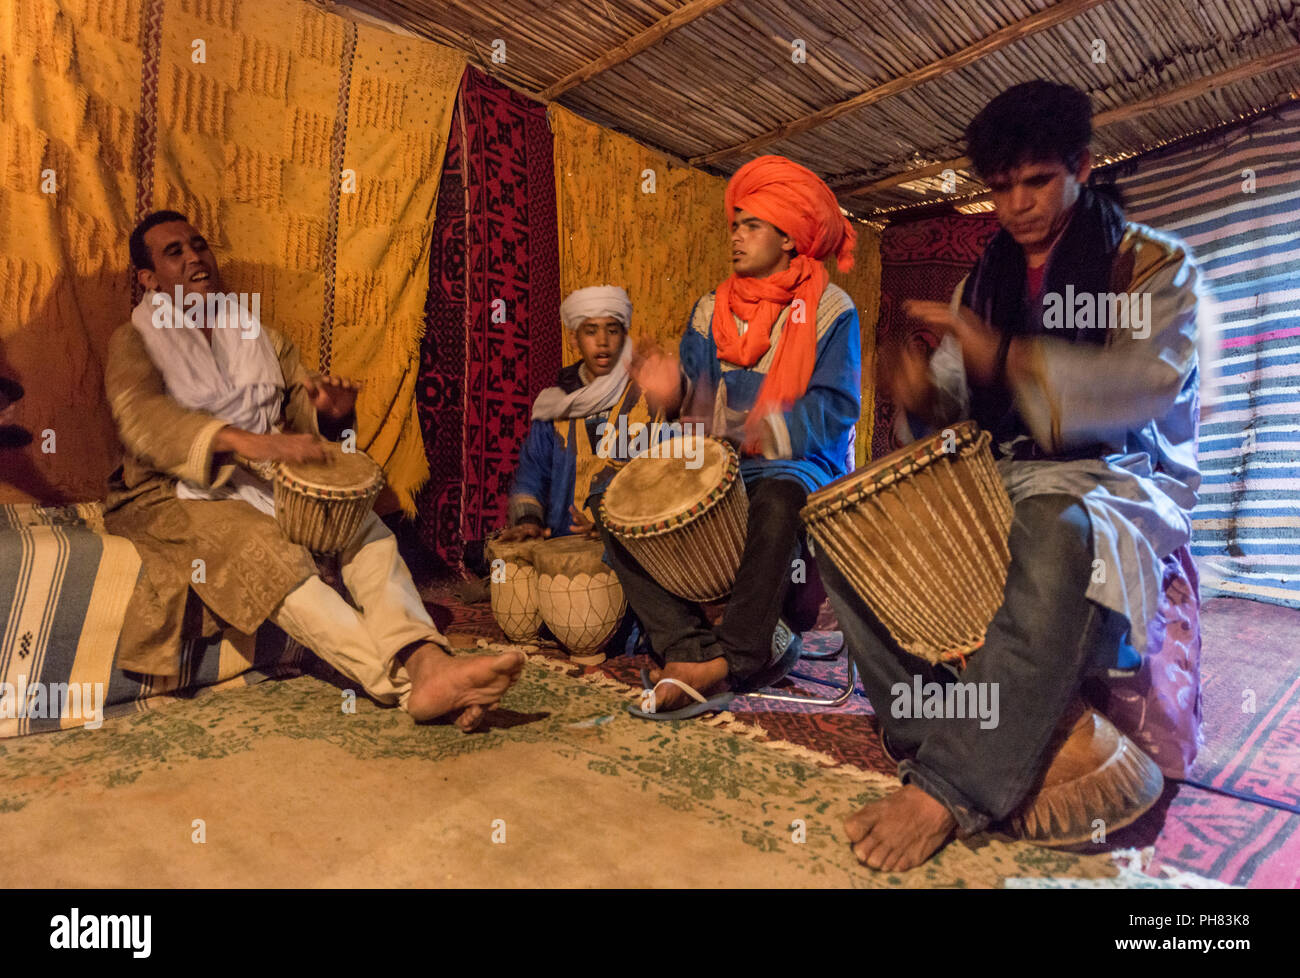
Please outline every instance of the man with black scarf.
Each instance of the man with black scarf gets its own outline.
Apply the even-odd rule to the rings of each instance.
[[[983,730],[980,718],[897,718],[890,707],[895,685],[954,680],[946,666],[935,667],[902,651],[836,568],[818,552],[822,575],[892,753],[899,757],[902,790],[851,815],[845,825],[859,860],[875,869],[903,870],[923,863],[954,834],[972,835],[1016,810],[1047,763],[1048,744],[1086,676],[1138,664],[1160,596],[1162,559],[1188,542],[1199,480],[1195,445],[1198,413],[1197,270],[1185,245],[1127,220],[1116,202],[1089,187],[1091,112],[1086,94],[1068,86],[1035,80],[1004,91],[966,129],[969,157],[990,188],[1001,227],[950,303],[909,302],[906,311],[944,337],[931,358],[908,351],[886,383],[914,436],[969,417],[991,432],[999,473],[1014,503],[1010,566],[1002,605],[960,678],[963,683],[998,684],[1001,721]]]

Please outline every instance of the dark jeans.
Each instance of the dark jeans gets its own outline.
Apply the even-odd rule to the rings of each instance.
[[[907,757],[899,766],[901,780],[914,783],[951,810],[964,835],[977,832],[1015,810],[1042,771],[1049,740],[1086,673],[1112,666],[1128,624],[1124,619],[1085,598],[1092,571],[1091,527],[1084,507],[1070,495],[1041,495],[1016,504],[1010,538],[1011,561],[1002,604],[989,627],[984,645],[970,656],[961,674],[946,666],[934,666],[903,651],[821,550],[816,554],[822,578],[869,697],[893,751]],[[983,683],[990,698],[997,691],[998,724],[985,729],[979,716],[919,717],[911,710],[915,675],[924,683]]]
[[[746,485],[749,500],[748,531],[734,591],[728,601],[722,622],[715,632],[699,604],[674,595],[653,579],[612,535],[602,529],[609,560],[625,590],[629,604],[646,629],[651,646],[665,661],[700,662],[724,656],[733,684],[740,686],[770,663],[773,634],[792,580],[792,563],[799,549],[800,511],[808,496],[801,484],[785,479],[762,479]]]

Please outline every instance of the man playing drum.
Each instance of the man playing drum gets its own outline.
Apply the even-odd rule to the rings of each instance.
[[[703,695],[726,688],[740,690],[766,685],[783,675],[798,656],[798,642],[779,618],[794,575],[791,567],[799,549],[800,511],[808,493],[847,473],[861,401],[859,321],[851,298],[830,280],[822,260],[835,255],[841,270],[851,268],[856,235],[829,188],[811,171],[783,157],[763,156],[741,167],[728,183],[725,199],[730,222],[733,275],[696,303],[676,357],[655,349],[643,350],[632,372],[652,403],[669,418],[714,417],[742,451],[741,472],[749,499],[748,530],[734,588],[720,626],[713,629],[700,606],[673,594],[645,572],[617,540],[606,535],[610,556],[632,607],[646,627],[652,646],[666,660],[662,671],[654,673],[656,712],[670,711],[689,700],[680,683]]]
[[[212,634],[226,624],[250,634],[269,619],[357,683],[380,703],[402,705],[417,721],[451,716],[463,730],[475,727],[516,678],[524,662],[518,653],[453,658],[422,604],[391,533],[371,510],[341,557],[342,577],[361,612],[320,579],[309,551],[287,540],[276,521],[269,484],[235,459],[293,462],[324,460],[322,435],[335,440],[354,423],[357,386],[342,377],[313,377],[303,368],[293,343],[258,321],[255,310],[224,302],[218,264],[204,237],[179,212],[161,211],[147,216],[130,235],[130,254],[146,296],[109,341],[105,388],[125,453],[124,464],[111,477],[105,516],[106,529],[134,541],[143,563],[122,633],[118,663],[123,669],[154,675],[178,675],[183,638]]]
[[[907,311],[944,337],[931,359],[907,350],[893,370],[890,394],[912,425],[935,431],[968,417],[990,432],[1000,475],[1014,505],[1009,568],[1001,605],[960,679],[998,692],[1001,720],[988,728],[979,717],[934,717],[896,708],[896,685],[954,682],[955,672],[903,652],[821,549],[817,556],[826,587],[904,783],[899,791],[852,814],[845,825],[859,860],[875,869],[904,870],[923,863],[955,833],[968,836],[1005,817],[1020,805],[1047,764],[1049,744],[1087,674],[1136,665],[1161,595],[1163,558],[1188,542],[1199,480],[1195,442],[1198,415],[1197,272],[1185,245],[1125,219],[1119,205],[1089,188],[1091,113],[1087,95],[1067,86],[1037,80],[1007,90],[980,112],[967,129],[968,155],[990,188],[1000,227],[952,303],[910,302]],[[1106,321],[1107,293],[1127,298],[1128,314]],[[1089,298],[1061,308],[1062,295]]]
[[[498,538],[508,542],[576,532],[594,533],[592,501],[603,490],[614,473],[614,457],[607,447],[620,444],[603,425],[628,427],[648,424],[652,418],[641,390],[627,373],[633,350],[627,339],[633,309],[625,290],[611,285],[574,290],[561,305],[561,318],[578,361],[560,371],[556,386],[545,388],[534,402],[531,426],[522,448],[508,507],[509,526]]]

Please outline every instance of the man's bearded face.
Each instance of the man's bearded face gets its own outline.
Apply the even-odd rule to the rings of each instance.
[[[140,274],[141,281],[146,287],[172,296],[177,285],[181,286],[184,293],[199,293],[204,295],[221,290],[220,274],[217,261],[206,240],[192,225],[184,221],[170,221],[152,227],[145,234],[143,239],[154,263],[154,268],[142,270]]]

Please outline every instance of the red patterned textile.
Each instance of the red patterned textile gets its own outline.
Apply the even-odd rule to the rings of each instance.
[[[462,80],[436,217],[427,333],[422,358],[421,409],[432,476],[421,503],[421,538],[451,568],[460,565],[465,542],[480,539],[505,520],[507,499],[519,449],[529,426],[532,401],[542,388],[553,384],[561,363],[558,242],[551,134],[544,109],[470,67]]]
[[[905,342],[924,342],[932,348],[939,339],[905,318],[901,306],[909,299],[947,301],[959,281],[967,274],[998,227],[996,219],[991,216],[948,216],[890,226],[883,232],[881,244],[882,271],[880,312],[877,328],[877,346],[883,363],[889,362],[890,351]],[[900,447],[893,433],[895,408],[881,392],[876,396],[871,457],[878,458]]]
[[[462,562],[461,505],[463,487],[464,417],[464,389],[467,337],[464,189],[461,174],[459,110],[455,111],[437,201],[431,249],[429,294],[426,303],[426,331],[422,342],[420,375],[417,385],[417,409],[431,476],[417,498],[420,538],[425,547],[451,568]]]

